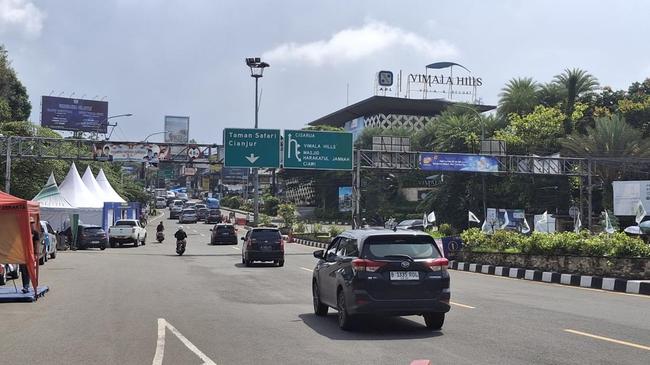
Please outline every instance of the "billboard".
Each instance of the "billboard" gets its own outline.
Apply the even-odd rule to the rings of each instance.
[[[164,141],[168,143],[189,143],[189,117],[183,116],[164,116],[164,125],[165,137]]]
[[[222,179],[224,184],[239,184],[248,181],[249,169],[247,168],[232,168],[224,167],[221,171],[222,175]]]
[[[419,160],[419,165],[421,170],[448,171],[475,172],[499,172],[499,163],[496,158],[489,156],[466,154],[445,154],[428,152],[420,153]]]
[[[339,187],[338,192],[338,203],[340,212],[352,212],[352,187]]]
[[[163,161],[170,158],[170,151],[168,146],[155,144],[143,143],[97,143],[93,145],[93,159],[100,161],[140,162],[145,162],[153,166],[157,165],[159,161]]]
[[[639,201],[641,201],[646,211],[650,213],[650,181],[646,180],[639,181],[613,181],[613,191],[614,215],[619,216],[636,216],[636,207]]]
[[[108,117],[108,102],[104,101],[89,100],[47,96],[42,96],[42,103],[41,126],[57,130],[107,133]]]

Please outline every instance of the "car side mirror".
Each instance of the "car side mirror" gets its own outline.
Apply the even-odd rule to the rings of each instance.
[[[241,240],[244,241],[247,239],[245,237],[241,237]]]
[[[316,250],[318,251],[314,251],[313,254],[314,257],[320,259],[324,259],[324,250]]]
[[[343,257],[337,256],[336,258],[336,262],[339,263],[346,263],[351,262],[353,258],[351,257]]]

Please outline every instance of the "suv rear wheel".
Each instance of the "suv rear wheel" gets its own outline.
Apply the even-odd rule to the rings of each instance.
[[[441,329],[444,323],[445,315],[445,313],[426,313],[422,316],[424,316],[425,323],[428,329],[437,330]]]
[[[326,316],[328,312],[329,308],[327,305],[323,304],[320,300],[320,295],[318,286],[316,282],[317,281],[313,281],[312,286],[313,301],[314,313],[318,316]]]
[[[354,325],[354,317],[347,313],[347,306],[345,302],[345,295],[342,290],[338,290],[337,299],[338,321],[339,326],[342,330],[349,331],[353,329]]]

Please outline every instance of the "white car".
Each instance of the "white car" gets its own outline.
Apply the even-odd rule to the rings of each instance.
[[[167,198],[163,197],[158,197],[156,198],[155,207],[158,209],[162,209],[166,207],[167,205]]]
[[[176,193],[172,191],[167,191],[166,194],[167,199],[172,199],[176,198]]]
[[[41,265],[49,259],[55,259],[57,254],[57,246],[58,242],[56,233],[49,223],[50,222],[44,221],[40,221],[41,227],[43,234],[45,255],[41,259]]]
[[[108,232],[109,240],[109,244],[113,249],[117,245],[121,246],[125,243],[132,243],[136,248],[140,243],[145,246],[147,234],[146,229],[142,226],[138,220],[132,219],[123,219],[116,222],[114,226],[110,227]]]

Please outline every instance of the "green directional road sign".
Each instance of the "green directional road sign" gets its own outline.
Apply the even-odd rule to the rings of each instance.
[[[328,132],[297,130],[284,130],[284,168],[307,169],[340,170],[352,170],[352,134],[341,132]]]
[[[280,130],[258,129],[230,129],[224,129],[223,135],[225,152],[224,166],[229,167],[260,168],[278,168],[280,157]]]

